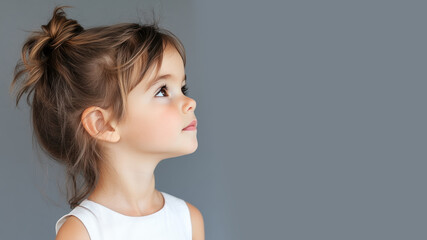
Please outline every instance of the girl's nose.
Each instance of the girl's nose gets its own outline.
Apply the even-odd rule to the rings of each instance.
[[[187,99],[183,107],[184,108],[183,110],[184,112],[193,111],[195,110],[197,104],[195,100],[189,97],[187,97]]]

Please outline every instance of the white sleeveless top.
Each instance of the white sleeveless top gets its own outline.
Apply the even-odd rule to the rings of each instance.
[[[57,222],[55,227],[56,235],[68,216],[73,215],[81,220],[88,232],[91,240],[117,240],[121,239],[132,240],[141,240],[145,239],[154,240],[192,240],[192,230],[190,212],[188,207],[186,201],[161,191],[165,201],[163,208],[153,214],[145,216],[129,216],[121,214],[106,207],[100,204],[87,199],[83,200],[78,206],[71,210],[71,212],[61,217]]]

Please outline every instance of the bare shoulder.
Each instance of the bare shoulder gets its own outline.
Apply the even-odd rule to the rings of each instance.
[[[84,225],[77,217],[73,216],[69,216],[62,226],[60,228],[55,239],[56,240],[73,240],[77,239],[82,240],[90,240],[90,238],[85,226]]]
[[[193,240],[203,240],[205,239],[204,224],[203,216],[200,211],[196,207],[191,204],[187,202],[186,203],[188,207],[189,207],[191,219],[192,226],[192,230]]]

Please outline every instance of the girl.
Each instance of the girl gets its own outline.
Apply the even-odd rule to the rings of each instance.
[[[42,31],[34,32],[23,45],[22,58],[17,64],[11,88],[17,87],[16,106],[24,93],[28,93],[27,102],[31,108],[34,133],[43,150],[55,160],[65,165],[71,189],[67,196],[71,211],[56,222],[56,239],[89,239],[93,240],[126,239],[193,239],[204,240],[204,228],[203,217],[197,208],[181,199],[155,189],[154,170],[161,160],[192,153],[198,148],[196,132],[195,100],[187,96],[185,68],[186,59],[183,45],[174,34],[158,27],[157,23],[141,25],[134,23],[126,23],[85,29],[75,20],[66,17],[62,6],[54,9],[52,18],[47,25],[41,25]],[[84,180],[79,188],[77,181],[79,177]]]

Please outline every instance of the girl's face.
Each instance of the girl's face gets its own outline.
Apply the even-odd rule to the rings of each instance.
[[[119,125],[120,141],[126,145],[127,151],[136,152],[138,153],[159,155],[163,158],[176,157],[194,152],[198,148],[197,134],[197,130],[187,131],[182,130],[196,119],[195,113],[196,101],[183,93],[183,88],[185,84],[185,71],[183,61],[179,53],[175,48],[168,45],[164,52],[161,68],[156,78],[155,71],[148,72],[137,86],[129,93],[128,98],[127,114],[124,120]]]

